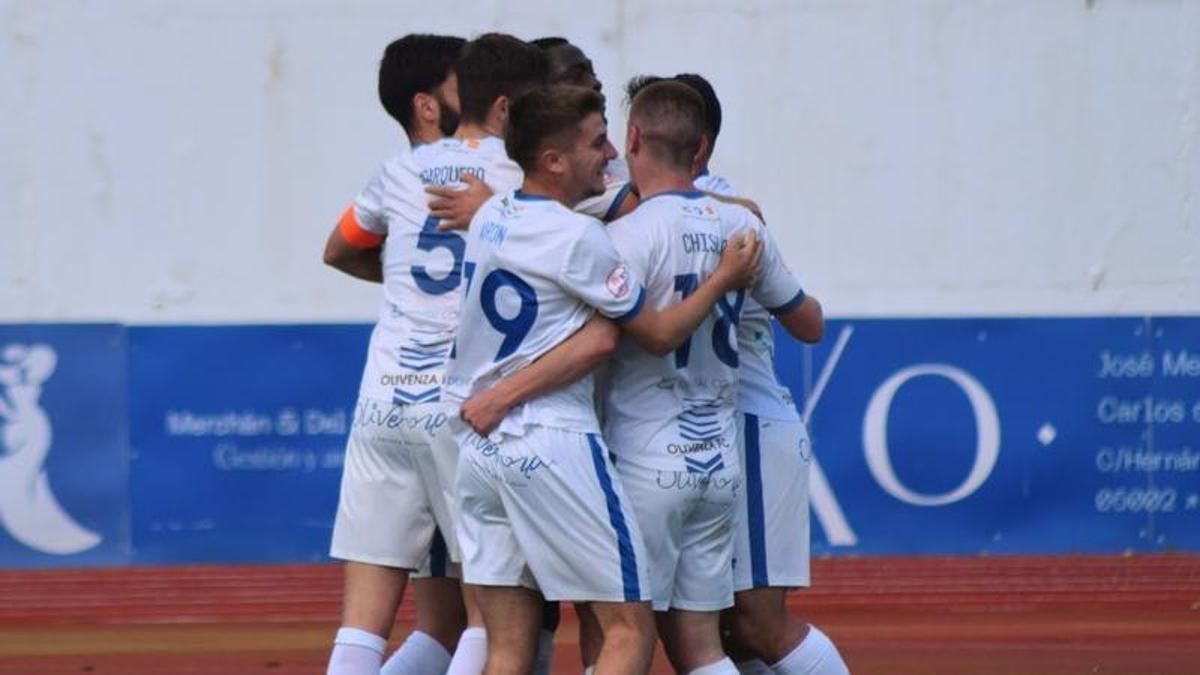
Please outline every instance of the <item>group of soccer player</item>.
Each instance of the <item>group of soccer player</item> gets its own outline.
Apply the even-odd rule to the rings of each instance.
[[[358,278],[382,283],[385,300],[371,340],[346,456],[331,555],[345,561],[343,616],[330,659],[328,674],[547,674],[560,601],[573,602],[579,615],[583,672],[620,675],[648,672],[657,639],[678,673],[845,673],[847,668],[829,638],[788,611],[786,592],[809,584],[808,481],[811,448],[792,399],[774,376],[772,315],[793,338],[815,343],[825,329],[820,304],[804,292],[759,218],[707,167],[722,122],[719,102],[709,83],[697,75],[637,78],[628,85],[629,117],[623,161],[608,138],[604,98],[588,57],[561,37],[532,42],[493,32],[469,42],[449,36],[409,35],[388,45],[381,62],[378,91],[385,110],[403,126],[412,148],[386,161],[346,211],[326,243],[325,262]],[[416,628],[385,662],[383,656],[396,613],[410,580],[417,610]]]

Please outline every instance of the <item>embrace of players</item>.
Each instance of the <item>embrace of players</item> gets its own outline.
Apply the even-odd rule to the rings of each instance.
[[[343,214],[326,243],[325,262],[352,276],[382,284],[384,298],[368,351],[346,457],[330,555],[345,562],[343,616],[326,671],[330,674],[452,675],[548,673],[559,602],[573,602],[580,618],[581,671],[606,675],[647,673],[657,640],[678,673],[844,674],[848,668],[827,636],[789,612],[786,592],[809,585],[808,478],[811,451],[802,419],[773,372],[773,318],[795,339],[817,342],[823,334],[822,310],[788,268],[767,228],[727,182],[707,171],[722,120],[720,104],[709,82],[697,75],[635,78],[628,86],[629,117],[622,159],[608,138],[604,96],[589,59],[561,37],[529,42],[493,32],[472,40],[411,34],[386,47],[379,73],[380,102],[406,132],[411,148],[386,161]],[[385,661],[387,639],[410,581],[417,611],[416,628]]]

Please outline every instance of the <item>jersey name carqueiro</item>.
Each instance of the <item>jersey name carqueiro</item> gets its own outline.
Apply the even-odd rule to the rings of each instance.
[[[596,311],[620,323],[634,318],[641,309],[645,294],[641,284],[633,280],[599,220],[574,212],[550,198],[515,191],[491,197],[472,220],[464,270],[466,285],[455,355],[448,366],[446,391],[448,399],[459,403],[530,363],[574,334]],[[522,435],[527,426],[538,425],[590,433],[598,432],[591,375],[513,409],[496,430],[501,434]]]
[[[726,452],[725,466],[737,466],[736,452],[718,443],[734,423],[740,361],[736,333],[747,295],[770,307],[785,305],[801,292],[799,283],[783,263],[777,248],[765,242],[762,274],[752,288],[727,293],[689,339],[667,356],[657,357],[643,350],[630,336],[624,336],[605,376],[605,436],[617,456],[659,469],[683,471],[685,458],[707,462],[708,453]],[[698,191],[660,193],[645,200],[636,210],[609,226],[609,234],[635,279],[645,284],[648,304],[662,310],[690,295],[716,269],[727,240],[751,228],[764,237],[764,227],[749,211],[739,206],[722,203]],[[660,432],[667,425],[677,425],[681,449],[646,447],[646,441]]]
[[[354,201],[353,210],[357,227],[383,240],[383,300],[378,323],[373,331],[366,365],[360,387],[360,396],[392,401],[399,405],[438,402],[442,397],[445,364],[457,329],[461,302],[462,264],[467,242],[460,232],[436,232],[438,221],[429,214],[427,186],[463,186],[459,177],[466,173],[476,176],[495,192],[505,192],[521,185],[522,171],[507,157],[501,138],[469,139],[448,138],[418,146],[387,161]]]

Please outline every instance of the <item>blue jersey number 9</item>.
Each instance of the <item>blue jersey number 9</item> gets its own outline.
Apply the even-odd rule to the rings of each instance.
[[[483,312],[489,322],[504,338],[494,360],[499,361],[515,352],[531,329],[538,313],[538,301],[536,293],[530,285],[515,274],[503,269],[495,269],[483,279],[480,291],[480,300]],[[520,307],[516,315],[510,318],[501,315],[496,305],[496,295],[502,287],[508,287],[516,291],[520,299]]]
[[[417,248],[423,251],[433,251],[440,248],[446,249],[451,253],[453,260],[450,271],[443,277],[438,279],[429,275],[424,265],[414,265],[411,269],[413,279],[421,290],[432,295],[441,295],[457,289],[461,282],[461,269],[465,247],[465,242],[459,234],[451,232],[440,232],[436,230],[439,220],[429,215],[424,223],[417,242]]]

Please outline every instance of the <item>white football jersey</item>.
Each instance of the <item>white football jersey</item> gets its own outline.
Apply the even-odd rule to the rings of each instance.
[[[525,366],[575,333],[596,311],[621,323],[638,315],[644,299],[644,288],[633,280],[598,220],[572,211],[550,198],[515,191],[491,197],[472,220],[464,270],[467,281],[455,354],[448,365],[446,393],[449,400],[460,402]],[[513,409],[500,425],[498,432],[521,436],[528,425],[537,425],[591,433],[599,432],[595,412],[592,380],[590,376]]]
[[[739,358],[736,333],[747,293],[741,290],[725,294],[690,339],[672,353],[659,358],[641,349],[630,336],[624,336],[605,377],[605,437],[619,458],[630,452],[643,452],[644,443],[668,424],[676,424],[683,439],[703,443],[733,426],[737,396]],[[747,209],[718,201],[698,191],[661,193],[644,200],[634,212],[609,225],[609,236],[629,267],[632,278],[646,286],[646,302],[661,310],[687,296],[717,268],[726,241],[738,233],[752,228],[765,238],[764,226]],[[776,246],[767,238],[764,245],[762,273],[748,294],[765,306],[785,305],[801,292],[799,283],[784,264]],[[677,468],[678,458],[653,448],[654,457],[638,457],[637,462],[668,470]]]
[[[800,419],[791,392],[779,383],[774,368],[774,343],[773,324],[770,312],[752,298],[747,298],[738,330],[738,337],[740,360],[738,402],[738,411],[766,417],[791,421]],[[697,189],[724,196],[736,196],[734,189],[726,179],[706,171],[693,181]],[[802,301],[804,296],[800,295],[795,299],[796,303]]]
[[[694,179],[694,185],[699,190],[722,196],[736,196],[735,192],[729,181],[720,176],[711,173],[706,169]]]
[[[505,192],[521,184],[522,170],[506,156],[503,140],[492,137],[480,140],[445,139],[416,147],[387,161],[353,202],[354,220],[360,229],[384,240],[382,253],[384,298],[378,322],[373,332],[359,395],[404,404],[426,403],[440,401],[445,362],[457,329],[461,300],[462,264],[466,243],[462,233],[435,231],[438,221],[429,215],[427,186],[461,186],[460,174],[472,173],[496,192]]]

